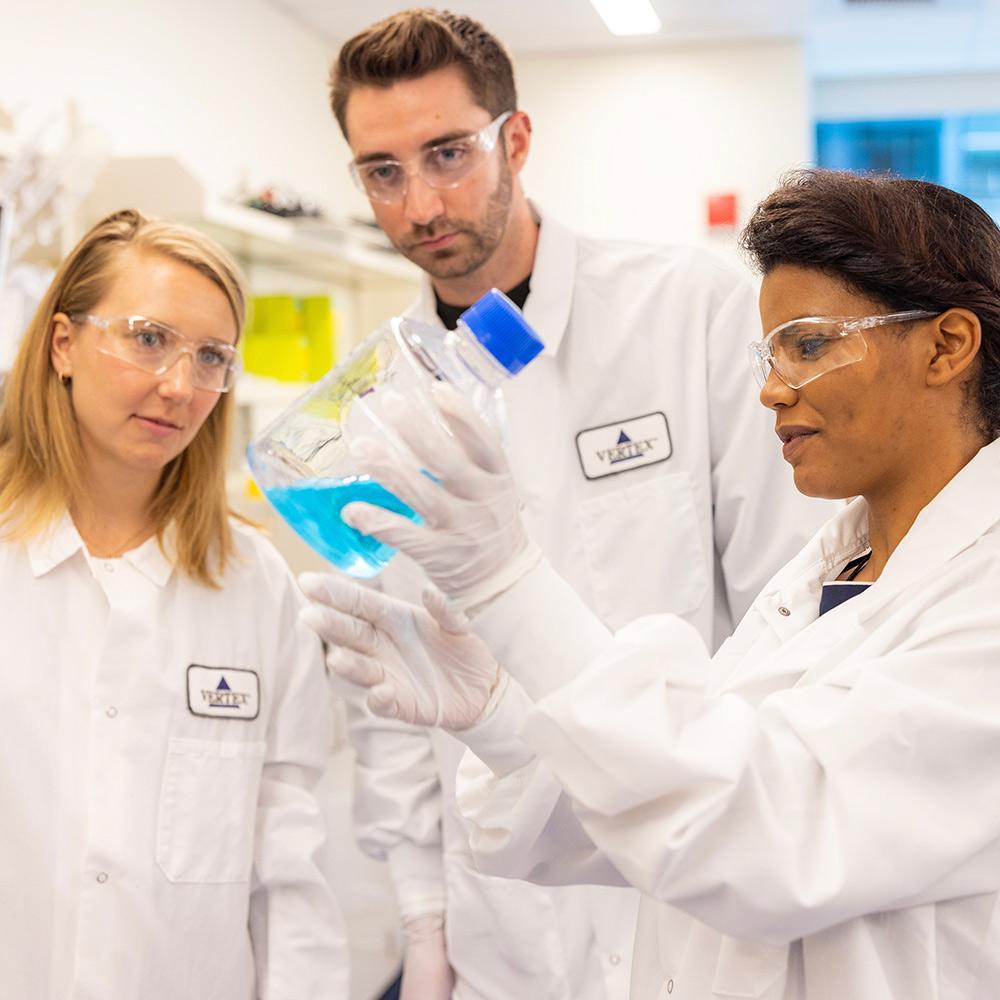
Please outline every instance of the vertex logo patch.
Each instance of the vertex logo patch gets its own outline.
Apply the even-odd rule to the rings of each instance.
[[[595,479],[662,462],[672,457],[672,446],[666,416],[661,411],[578,432],[576,442],[583,473],[587,479]]]
[[[247,720],[255,719],[259,713],[259,678],[255,671],[238,668],[217,668],[191,664],[187,671],[187,694],[189,710],[196,715],[207,717],[231,718]]]

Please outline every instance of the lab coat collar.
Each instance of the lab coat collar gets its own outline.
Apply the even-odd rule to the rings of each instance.
[[[42,532],[30,538],[26,543],[27,554],[32,573],[35,578],[41,577],[84,549],[84,543],[68,513],[65,513]]]
[[[752,607],[781,643],[780,650],[741,659],[740,629],[727,653],[720,649],[716,682],[724,689],[762,696],[787,685],[789,675],[816,680],[820,678],[843,681],[859,668],[856,662],[845,664],[839,651],[844,641],[895,599],[906,588],[935,577],[955,555],[971,545],[1000,520],[1000,440],[983,448],[922,511],[872,586],[824,616],[818,616],[823,583],[833,578],[849,560],[868,548],[868,507],[862,498],[855,499],[826,524],[808,545],[770,581]]]
[[[806,583],[819,593],[823,581],[829,579],[830,572],[866,550],[868,543],[867,520],[867,503],[860,497],[853,500],[826,523],[806,546],[774,576],[762,591],[761,597],[779,597],[783,591],[798,584]]]
[[[938,569],[1000,521],[1000,439],[982,448],[920,513],[888,561],[876,584],[848,603],[860,622],[867,620],[908,585]],[[863,498],[857,498],[827,523],[801,553],[778,572],[756,601],[761,612],[782,631],[797,631],[801,624],[793,621],[783,622],[770,612],[806,600],[818,604],[823,582],[831,578],[831,574],[868,547],[868,508]]]
[[[159,540],[155,535],[136,548],[125,553],[122,558],[137,569],[153,583],[160,588],[165,586],[174,570],[173,562],[165,553],[174,551],[175,529],[171,526],[164,534],[162,548]]]
[[[69,513],[64,513],[49,529],[30,539],[26,545],[30,567],[34,577],[38,578],[48,573],[79,552],[84,553],[85,545]],[[173,571],[173,564],[167,557],[154,536],[136,548],[125,553],[121,557],[159,587],[165,586]],[[172,548],[174,533],[172,528],[166,532],[165,547]]]
[[[970,462],[960,470],[919,514],[908,532],[896,548],[879,577],[878,586],[870,588],[863,596],[870,598],[858,605],[858,621],[865,621],[908,585],[941,567],[971,545],[1000,521],[1000,439],[982,448]]]
[[[525,305],[524,316],[544,344],[546,354],[555,355],[567,330],[570,318],[577,261],[577,238],[571,231],[551,216],[546,214],[533,202],[528,202],[540,223],[540,227],[531,282],[531,290]]]
[[[754,602],[754,607],[783,641],[788,641],[817,618],[823,583],[833,577],[849,561],[866,550],[868,546],[867,519],[867,503],[861,498],[857,498],[839,511],[793,559],[777,572]],[[848,603],[853,607],[857,604],[857,598]]]
[[[524,310],[525,318],[544,343],[544,354],[555,355],[568,327],[572,303],[577,257],[577,238],[571,231],[529,201],[533,213],[540,224],[539,236],[532,271],[530,291]],[[436,311],[435,299],[430,277],[425,273],[422,278],[419,299],[407,314],[428,324],[440,324]]]

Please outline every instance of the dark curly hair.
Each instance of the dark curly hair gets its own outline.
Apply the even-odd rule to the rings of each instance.
[[[330,101],[333,112],[346,139],[346,107],[352,90],[358,86],[388,87],[400,81],[416,79],[434,71],[454,65],[460,69],[476,102],[493,116],[517,109],[517,98],[511,61],[502,44],[479,23],[467,17],[433,9],[411,9],[396,14],[369,27],[345,43],[340,50],[330,70]]]
[[[780,265],[793,265],[821,270],[893,311],[920,309],[939,313],[954,307],[966,308],[978,316],[982,332],[978,378],[973,392],[981,425],[991,439],[1000,438],[1000,228],[978,204],[956,192],[936,184],[884,175],[858,175],[845,172],[812,169],[794,171],[782,177],[781,186],[758,205],[741,236],[741,247],[764,276]]]

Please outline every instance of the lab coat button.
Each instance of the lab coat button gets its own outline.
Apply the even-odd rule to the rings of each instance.
[[[671,979],[669,979],[666,984],[666,990],[668,994],[672,994],[674,987],[674,981]]]
[[[791,611],[787,607],[781,606],[778,609],[779,614],[785,617],[789,617],[791,615]]]
[[[96,877],[96,881],[101,884],[106,883],[109,877],[107,873],[103,872],[99,872]]]
[[[616,966],[620,964],[621,960],[620,955],[616,954],[611,954],[609,957],[609,961],[611,965]]]
[[[118,712],[117,708],[114,706],[109,706],[106,710],[106,714],[108,718],[112,719],[117,716]]]

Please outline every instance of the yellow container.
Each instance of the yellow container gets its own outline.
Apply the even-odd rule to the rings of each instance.
[[[309,354],[309,379],[313,381],[317,380],[333,367],[336,354],[336,337],[335,316],[329,295],[306,296],[301,299],[301,313]]]
[[[244,363],[246,370],[267,377],[289,381],[304,381],[309,379],[311,368],[309,342],[302,323],[302,316],[298,301],[291,295],[254,296],[251,305],[251,316],[244,347]]]

